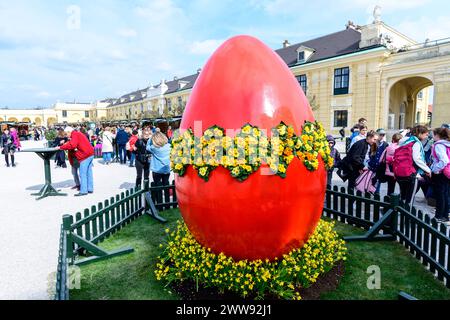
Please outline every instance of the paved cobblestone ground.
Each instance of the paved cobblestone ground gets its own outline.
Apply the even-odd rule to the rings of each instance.
[[[63,214],[73,214],[85,208],[97,203],[134,186],[136,172],[134,168],[119,164],[103,165],[101,160],[94,160],[94,173],[95,193],[86,197],[74,198],[75,191],[70,189],[74,185],[71,174],[70,169],[55,168],[52,162],[52,179],[54,186],[69,194],[67,197],[52,197],[37,201],[30,194],[39,191],[44,181],[44,171],[43,162],[36,154],[30,153],[16,153],[17,168],[6,168],[3,157],[0,160],[0,176],[2,180],[0,187],[1,208],[0,213],[0,299],[49,299],[48,288],[53,285],[49,280],[51,274],[56,270],[59,241],[60,226]],[[23,149],[43,146],[43,142],[22,142]]]

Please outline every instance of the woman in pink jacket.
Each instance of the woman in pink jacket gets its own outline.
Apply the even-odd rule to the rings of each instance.
[[[15,128],[11,128],[10,133],[13,139],[13,142],[16,148],[16,150],[20,151],[21,147],[21,145],[17,130]]]
[[[399,146],[399,142],[403,137],[401,134],[397,133],[395,134],[394,134],[392,138],[392,142],[385,150],[382,155],[380,159],[380,163],[386,161],[386,166],[385,175],[387,176],[388,188],[387,195],[391,195],[395,192],[396,180],[393,172],[392,165],[395,151]]]

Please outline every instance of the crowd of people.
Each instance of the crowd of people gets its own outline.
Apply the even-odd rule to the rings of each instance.
[[[386,131],[381,128],[375,131],[367,129],[367,119],[361,118],[351,131],[350,141],[347,148],[346,156],[342,159],[333,136],[327,136],[335,166],[328,171],[327,182],[331,186],[334,169],[343,181],[348,181],[348,189],[379,194],[383,183],[387,183],[387,195],[393,194],[397,185],[399,186],[401,199],[412,206],[416,194],[421,188],[430,205],[436,205],[436,219],[449,225],[450,155],[450,131],[447,125],[432,130],[422,125],[400,131],[392,136],[390,143],[386,142]],[[102,156],[104,165],[109,165],[114,162],[136,168],[136,186],[140,188],[143,180],[148,180],[151,172],[154,182],[158,185],[165,185],[169,183],[170,169],[170,142],[173,132],[170,126],[165,135],[160,129],[153,126],[99,126],[93,127],[82,126],[75,128],[69,127],[59,128],[52,146],[60,149],[55,157],[56,167],[67,168],[66,155],[70,164],[75,183],[74,189],[80,190],[76,196],[83,196],[94,192],[93,173],[93,162],[95,154]],[[15,167],[15,152],[20,150],[21,146],[17,131],[13,128],[3,130],[0,143],[7,167]],[[40,139],[42,132],[34,135]]]
[[[150,172],[156,185],[168,185],[170,175],[170,140],[173,133],[170,127],[165,135],[160,129],[152,126],[142,127],[136,126],[132,128],[123,126],[115,127],[106,126],[93,128],[79,127],[75,129],[69,126],[65,128],[59,128],[57,137],[54,141],[53,147],[60,149],[54,158],[57,166],[67,168],[65,161],[66,157],[65,153],[67,150],[67,157],[71,166],[76,188],[79,192],[74,196],[83,196],[94,192],[93,173],[93,162],[96,147],[100,146],[104,165],[110,165],[115,158],[119,163],[136,168],[136,187],[142,187],[142,180],[149,180]]]
[[[401,199],[412,206],[417,192],[421,189],[430,204],[436,206],[436,220],[449,225],[450,153],[450,131],[447,125],[432,130],[426,126],[420,125],[403,130],[393,135],[390,144],[386,140],[386,131],[381,128],[375,131],[367,129],[367,119],[361,118],[353,128],[346,156],[342,159],[336,148],[336,142],[332,136],[328,136],[328,140],[331,150],[331,154],[335,160],[334,168],[330,169],[328,173],[328,184],[331,185],[332,174],[335,169],[343,181],[348,181],[348,189],[378,194],[383,183],[387,183],[387,195],[393,194],[398,183]]]

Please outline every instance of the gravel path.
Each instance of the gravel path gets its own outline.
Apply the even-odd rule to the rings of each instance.
[[[134,187],[135,169],[121,164],[102,165],[101,160],[94,160],[94,177],[95,193],[86,197],[76,198],[72,196],[77,192],[70,189],[73,185],[70,169],[55,168],[52,162],[52,181],[55,187],[70,195],[66,197],[51,197],[38,201],[30,194],[39,191],[44,181],[44,170],[43,161],[34,153],[16,153],[17,168],[7,168],[2,155],[0,159],[0,199],[1,203],[0,218],[0,299],[49,299],[49,289],[53,284],[52,273],[56,270],[59,240],[60,226],[63,214],[73,214],[83,209],[106,199],[127,189]],[[22,143],[24,149],[42,147],[44,142],[27,141]]]

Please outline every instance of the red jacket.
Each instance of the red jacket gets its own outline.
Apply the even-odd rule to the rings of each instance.
[[[72,131],[70,141],[60,147],[61,150],[75,150],[75,155],[76,159],[80,162],[94,155],[94,149],[93,147],[87,138],[83,133],[76,131]]]
[[[138,138],[138,136],[132,135],[129,140],[128,142],[129,142],[130,147],[130,151],[134,151],[134,147],[136,142],[137,142]]]

